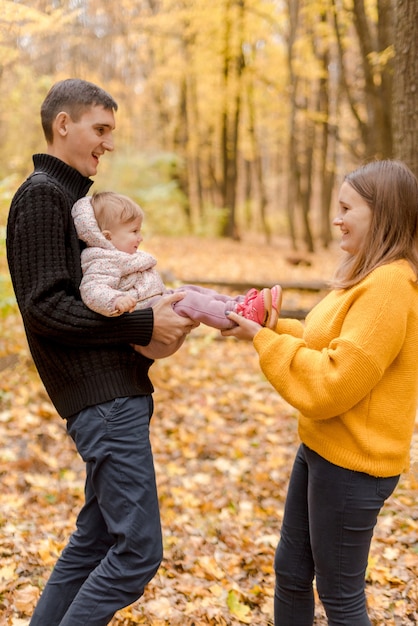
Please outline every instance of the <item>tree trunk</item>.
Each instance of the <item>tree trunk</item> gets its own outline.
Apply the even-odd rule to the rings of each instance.
[[[248,131],[250,139],[252,151],[252,167],[255,183],[257,187],[257,194],[253,191],[250,198],[255,202],[255,196],[257,195],[259,208],[259,215],[262,227],[266,240],[267,245],[271,242],[271,230],[269,226],[266,214],[266,208],[268,203],[264,179],[262,157],[256,134],[256,109],[254,101],[254,95],[253,82],[251,81],[247,89],[248,120]]]
[[[296,140],[296,99],[298,79],[293,69],[293,49],[296,38],[299,10],[299,0],[288,0],[289,28],[287,47],[287,51],[289,78],[289,97],[290,101],[289,106],[290,111],[289,116],[289,132],[288,155],[287,200],[287,216],[289,232],[293,250],[297,250],[297,245],[295,219],[295,211],[298,200],[298,170]]]
[[[348,54],[343,40],[349,33],[341,17],[342,5],[338,0],[333,0],[335,28],[339,50],[341,77],[349,106],[356,122],[363,145],[359,151],[354,141],[351,146],[354,155],[361,160],[373,158],[389,158],[393,155],[392,138],[392,64],[391,46],[393,42],[393,0],[377,0],[377,20],[376,25],[371,21],[366,10],[365,0],[353,0],[353,22],[357,36],[359,65],[364,86],[360,91],[358,87],[359,80],[353,80],[353,69],[346,60],[355,58],[355,45],[352,54]]]
[[[418,5],[417,0],[396,0],[396,34],[395,38],[396,44],[394,91],[393,101],[394,105],[394,151],[395,157],[404,161],[418,177],[418,63]]]
[[[304,138],[304,146],[300,148],[303,150],[302,163],[299,167],[300,174],[299,179],[299,191],[300,203],[302,214],[303,238],[308,251],[313,253],[314,249],[314,242],[311,229],[310,220],[310,213],[312,198],[313,161],[315,137],[315,124],[310,120],[305,118],[305,126],[303,134]]]
[[[233,1],[227,0],[225,10],[224,76],[224,100],[222,116],[222,129],[221,134],[223,167],[222,168],[222,181],[223,207],[227,212],[226,219],[222,232],[223,236],[239,239],[236,217],[237,181],[238,173],[238,139],[241,114],[241,105],[242,73],[244,65],[242,53],[242,33],[244,10],[244,0]],[[232,41],[238,37],[238,45]]]
[[[332,239],[330,213],[333,189],[335,178],[336,136],[335,129],[330,122],[331,118],[336,120],[339,98],[339,91],[337,79],[329,70],[331,59],[329,47],[322,50],[318,50],[317,55],[322,67],[322,76],[319,83],[318,110],[319,116],[323,120],[319,130],[319,193],[320,239],[323,247],[327,249]],[[324,24],[328,20],[327,15],[323,14],[320,19]]]

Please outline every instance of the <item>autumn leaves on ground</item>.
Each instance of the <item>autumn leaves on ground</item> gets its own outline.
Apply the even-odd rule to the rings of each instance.
[[[295,411],[281,400],[261,374],[252,345],[220,338],[218,332],[200,326],[176,355],[156,363],[152,368],[156,410],[151,424],[164,534],[165,558],[159,571],[139,602],[116,614],[112,626],[143,624],[151,626],[252,625],[272,624],[274,551],[279,536],[289,472],[297,444]],[[82,502],[83,468],[63,425],[45,394],[29,358],[18,315],[3,307],[0,347],[1,388],[0,399],[0,466],[1,478],[0,511],[0,625],[27,626],[32,609],[51,568],[74,525],[75,516]],[[418,621],[418,482],[417,463],[403,479],[379,520],[368,569],[367,591],[373,625],[406,626]],[[325,279],[330,276],[337,252],[310,257],[311,266],[294,266],[285,261],[288,251],[280,244],[270,246],[221,241],[155,239],[147,248],[159,258],[158,267],[181,280],[210,279],[272,284],[277,281]],[[287,292],[283,304],[287,309],[312,306],[315,297]],[[315,624],[327,624],[319,604]],[[414,439],[413,458],[418,463],[418,450]]]

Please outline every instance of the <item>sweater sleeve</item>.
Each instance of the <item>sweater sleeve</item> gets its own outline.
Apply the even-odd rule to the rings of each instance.
[[[266,329],[260,330],[254,338],[254,344],[259,354],[261,368],[268,379],[283,398],[307,417],[314,419],[330,418],[345,412],[364,398],[377,383],[399,352],[404,342],[408,315],[416,295],[411,287],[411,280],[405,278],[405,274],[395,269],[388,271],[383,266],[371,274],[360,287],[354,288],[352,298],[345,299],[344,310],[337,313],[341,317],[340,332],[323,347],[311,347],[315,342],[315,335],[323,333],[334,323],[336,312],[332,307],[328,308],[325,302],[315,307],[308,320],[304,336],[300,338]]]
[[[280,334],[288,334],[297,337],[301,338],[303,336],[304,328],[303,324],[299,320],[287,318],[283,318],[278,320],[275,331]]]
[[[151,339],[153,328],[153,313],[151,308],[114,318],[106,318],[88,309],[82,302],[78,288],[81,277],[80,253],[77,235],[69,213],[68,200],[55,185],[38,183],[27,188],[15,202],[8,232],[8,259],[16,295],[25,325],[32,332],[64,345],[77,346],[98,346],[125,343],[147,345]]]

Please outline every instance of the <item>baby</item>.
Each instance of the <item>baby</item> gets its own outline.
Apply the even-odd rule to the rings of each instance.
[[[258,291],[252,287],[245,295],[231,297],[218,293],[214,290],[193,285],[185,285],[176,290],[166,288],[159,273],[155,268],[157,261],[152,255],[138,248],[143,239],[141,233],[144,214],[140,206],[128,197],[114,192],[101,192],[77,201],[71,210],[78,236],[87,246],[81,253],[83,276],[80,286],[81,297],[88,307],[105,316],[119,315],[140,308],[150,307],[161,295],[178,291],[186,293],[184,298],[173,305],[176,312],[193,320],[221,330],[236,326],[227,316],[231,310],[268,328],[275,328],[278,319],[282,297],[280,285]]]

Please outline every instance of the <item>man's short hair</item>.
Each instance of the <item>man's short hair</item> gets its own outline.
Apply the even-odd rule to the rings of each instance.
[[[86,110],[93,106],[101,105],[104,109],[117,111],[118,105],[111,95],[101,88],[90,82],[80,79],[65,79],[54,84],[49,91],[41,107],[41,120],[44,133],[47,143],[53,143],[53,123],[59,112],[64,111],[68,113],[73,121],[77,122]]]

